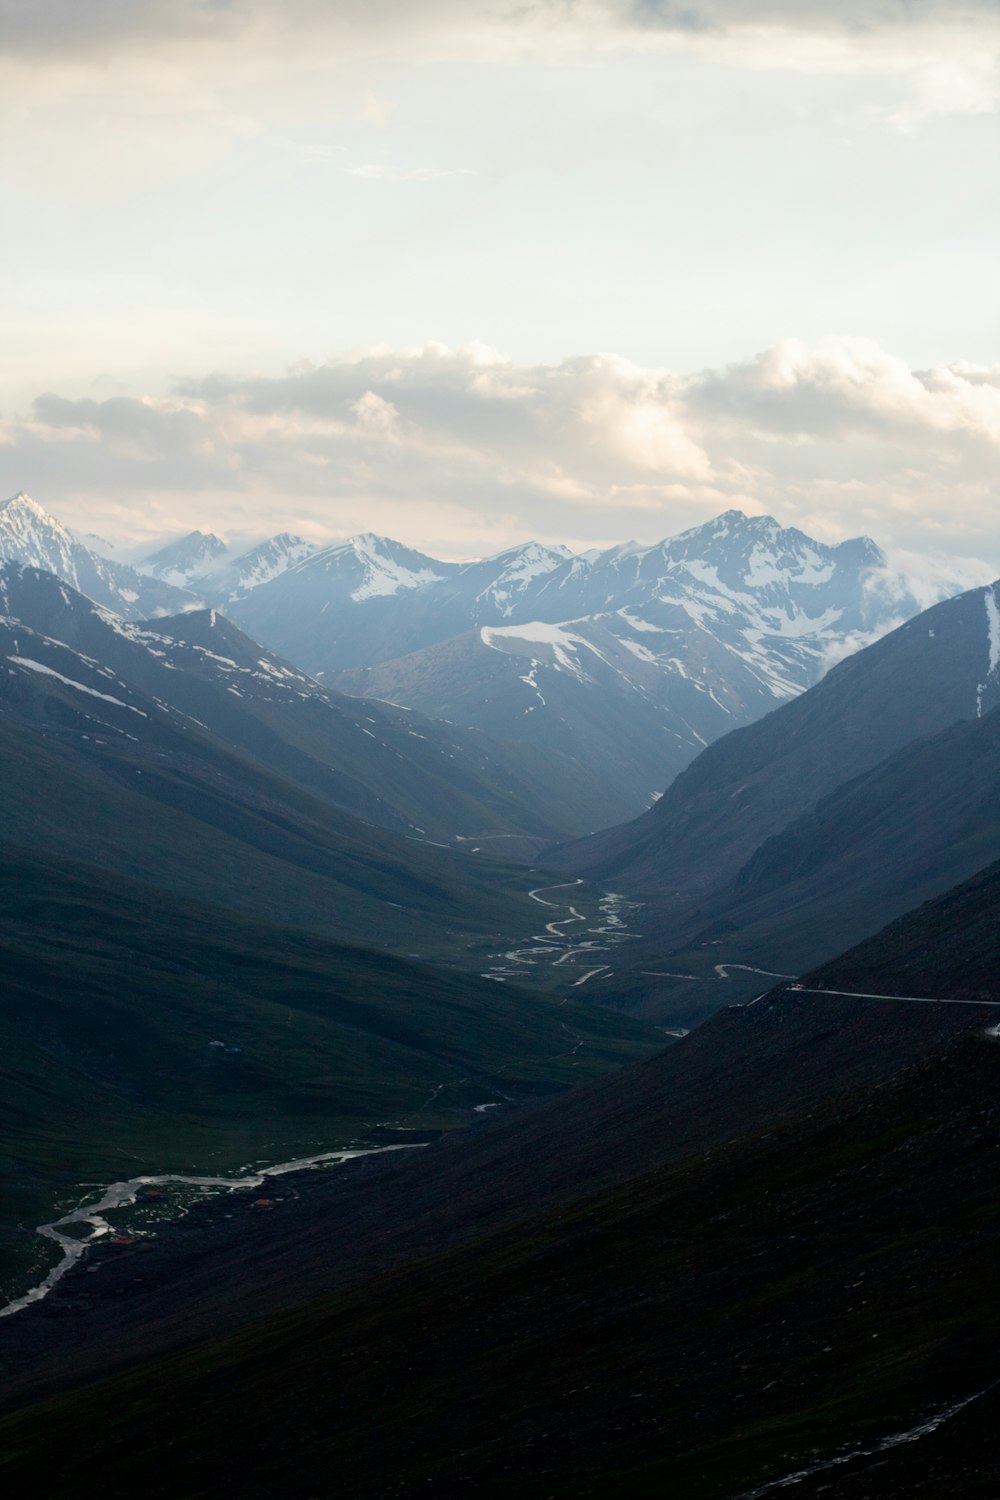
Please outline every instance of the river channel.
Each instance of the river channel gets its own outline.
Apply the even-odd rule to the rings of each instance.
[[[301,1171],[335,1165],[360,1157],[418,1148],[425,1142],[408,1142],[381,1147],[331,1151],[276,1164],[230,1177],[175,1174],[143,1175],[108,1185],[96,1201],[82,1204],[54,1221],[37,1227],[38,1236],[57,1244],[63,1255],[41,1281],[24,1294],[0,1307],[0,1317],[9,1316],[43,1299],[93,1245],[116,1235],[117,1231],[105,1215],[134,1203],[144,1191],[156,1192],[165,1187],[193,1189],[185,1204],[175,1206],[183,1214],[192,1201],[199,1201],[214,1191],[246,1191],[263,1186],[267,1179]]]

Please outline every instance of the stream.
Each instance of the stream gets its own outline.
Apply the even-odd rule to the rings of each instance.
[[[268,1178],[344,1162],[360,1156],[415,1148],[416,1142],[373,1148],[330,1151],[264,1167],[246,1169],[234,1176],[193,1175],[176,1173],[141,1175],[103,1187],[95,1201],[82,1203],[51,1222],[37,1226],[36,1234],[58,1246],[62,1257],[34,1287],[0,1307],[0,1319],[42,1300],[96,1243],[125,1235],[106,1216],[140,1200],[144,1190],[168,1187],[193,1190],[186,1200],[170,1202],[170,1214],[161,1214],[161,1218],[182,1216],[190,1205],[214,1191],[230,1192],[260,1188]],[[539,967],[581,971],[576,977],[566,973],[567,984],[574,989],[613,971],[603,956],[638,935],[627,927],[626,914],[639,906],[615,893],[606,893],[598,903],[599,917],[590,919],[568,902],[550,898],[553,893],[574,890],[585,882],[575,880],[538,888],[529,893],[531,899],[547,909],[566,911],[566,916],[546,921],[543,931],[526,939],[526,946],[499,954],[485,976],[503,982],[510,978],[527,976]],[[584,1043],[566,1027],[571,1044],[566,1053],[571,1056]],[[583,926],[572,938],[563,929]],[[476,1107],[481,1114],[495,1106],[489,1104]]]
[[[104,1215],[135,1202],[141,1190],[169,1185],[183,1185],[205,1190],[195,1195],[196,1201],[213,1189],[235,1191],[259,1188],[269,1178],[328,1165],[339,1164],[358,1157],[419,1148],[424,1142],[411,1142],[379,1147],[331,1151],[276,1164],[232,1177],[176,1174],[142,1175],[109,1185],[96,1202],[80,1205],[54,1221],[36,1227],[38,1235],[55,1243],[62,1250],[62,1257],[40,1282],[24,1294],[0,1307],[0,1317],[8,1316],[42,1300],[95,1243],[117,1233]]]
[[[601,976],[613,974],[613,966],[596,956],[611,954],[616,947],[639,936],[627,926],[627,913],[638,910],[641,903],[627,901],[621,894],[606,892],[598,903],[599,918],[593,925],[587,926],[588,918],[569,902],[547,899],[552,892],[573,890],[585,884],[581,879],[561,883],[536,888],[527,893],[531,899],[546,908],[566,910],[568,916],[545,922],[543,932],[530,935],[525,946],[493,955],[495,961],[483,976],[501,982],[515,978],[531,978],[533,969],[544,968],[584,970],[581,977],[566,980],[573,989]],[[582,932],[571,936],[562,930],[584,923]]]

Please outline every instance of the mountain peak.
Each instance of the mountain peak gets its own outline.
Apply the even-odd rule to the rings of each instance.
[[[217,556],[227,550],[227,544],[213,533],[205,533],[196,529],[163,545],[145,559],[146,565],[155,566],[169,559],[173,561],[180,559],[208,558]]]
[[[128,619],[137,619],[166,607],[178,608],[189,597],[157,579],[154,583],[126,564],[109,559],[76,537],[74,533],[25,492],[21,491],[0,503],[0,559],[9,559],[52,574],[100,605]]]
[[[447,567],[403,544],[373,533],[358,533],[344,542],[334,544],[304,557],[296,565],[296,576],[324,574],[347,577],[355,586],[349,590],[351,600],[357,601],[417,588],[440,580]]]
[[[689,528],[667,539],[667,544],[696,537],[727,538],[737,539],[743,536],[775,536],[784,534],[792,528],[784,528],[771,514],[752,515],[735,508],[731,508],[697,526]]]
[[[353,535],[344,545],[348,548],[353,549],[358,556],[365,557],[373,556],[380,558],[405,553],[411,555],[424,555],[415,553],[413,549],[391,538],[375,533],[367,532]]]
[[[51,526],[60,526],[53,516],[42,506],[24,491],[21,490],[0,503],[0,513],[7,514],[22,513],[44,522]]]

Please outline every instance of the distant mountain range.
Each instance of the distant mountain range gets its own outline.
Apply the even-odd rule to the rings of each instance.
[[[156,551],[137,564],[141,572],[200,594],[208,602],[225,606],[278,576],[289,567],[310,555],[316,548],[302,538],[285,532],[269,538],[246,551],[233,555],[233,550],[216,535],[194,531]]]
[[[237,555],[217,536],[197,530],[160,548],[134,568],[101,557],[23,494],[0,506],[0,555],[47,569],[132,621],[205,605],[223,608],[250,634],[317,679],[357,696],[383,700],[575,761],[599,791],[596,828],[648,806],[707,745],[817,683],[830,665],[910,618],[927,602],[925,589],[890,567],[883,552],[867,537],[829,546],[772,520],[733,511],[651,547],[633,543],[577,555],[532,541],[475,563],[446,563],[371,533],[323,549],[285,532]]]
[[[234,612],[247,629],[320,678],[345,688],[576,757],[601,778],[610,795],[626,795],[636,809],[646,806],[709,742],[795,696],[818,680],[832,663],[919,611],[918,594],[871,540],[859,538],[832,548],[771,520],[733,512],[650,548],[632,544],[577,556],[531,543],[478,563],[449,565],[371,535],[315,553],[241,600]]]
[[[0,696],[7,733],[40,735],[39,754],[65,756],[69,778],[97,760],[146,764],[144,783],[125,776],[126,785],[151,792],[165,763],[242,800],[260,774],[279,778],[285,789],[360,820],[351,843],[369,837],[367,825],[388,830],[415,852],[422,842],[528,837],[539,845],[567,824],[584,827],[599,799],[582,769],[516,745],[494,744],[481,734],[425,720],[410,711],[352,699],[323,687],[253,642],[215,610],[196,610],[138,625],[109,614],[47,572],[10,563],[0,566]],[[4,816],[7,832],[17,823],[28,837],[35,789],[30,786]],[[83,825],[70,818],[56,833],[55,851],[79,857],[87,848],[73,844]],[[229,837],[241,820],[234,814],[231,827],[222,820],[219,831]]]

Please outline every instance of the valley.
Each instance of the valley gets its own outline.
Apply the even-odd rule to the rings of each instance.
[[[549,549],[451,567],[370,537],[324,553],[284,541],[224,577],[242,619],[286,585],[338,607],[343,649],[386,651],[411,612],[421,651],[315,677],[192,596],[181,613],[127,620],[48,569],[18,559],[0,566],[0,754],[3,758],[0,1135],[8,1176],[0,1217],[0,1359],[5,1369],[3,1477],[87,1495],[42,1437],[55,1420],[105,1492],[180,1495],[321,1493],[330,1472],[351,1474],[359,1500],[427,1493],[658,1495],[666,1488],[710,1500],[851,1485],[916,1444],[959,1472],[950,1434],[988,1408],[992,1388],[995,1140],[1000,739],[997,583],[943,601],[880,634],[871,592],[884,564],[870,548],[824,551],[801,534],[727,515],[668,544],[580,560]],[[374,696],[407,661],[435,707],[441,672],[469,670],[467,702],[500,692],[490,724],[436,717]],[[637,796],[639,756],[651,766],[699,698],[720,716],[662,764],[662,794]],[[155,562],[158,582],[190,591],[226,553],[196,540]],[[139,1454],[164,1448],[164,1391],[185,1440],[180,1472],[150,1479]],[[656,699],[668,674],[688,685],[645,721],[620,692]],[[522,688],[557,727],[523,733]],[[15,516],[56,537],[20,499]],[[762,693],[739,698],[746,666]]]
[[[0,1496],[80,1500],[1000,1500],[1000,369],[996,263],[1000,0],[51,0],[1,0],[5,318],[0,366]]]

